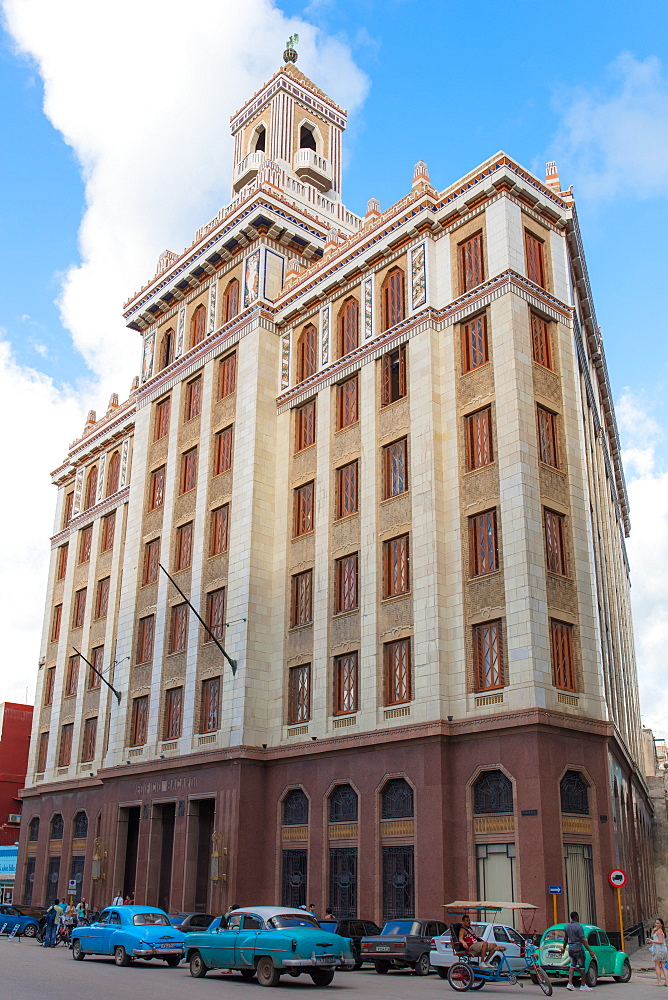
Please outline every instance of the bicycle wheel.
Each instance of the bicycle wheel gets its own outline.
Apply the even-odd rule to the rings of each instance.
[[[474,973],[470,966],[464,962],[458,962],[450,966],[448,973],[448,980],[451,988],[457,991],[467,991],[472,988],[474,981]]]
[[[539,966],[535,966],[535,973],[538,984],[543,992],[545,996],[552,996],[553,988],[549,979],[543,968]]]

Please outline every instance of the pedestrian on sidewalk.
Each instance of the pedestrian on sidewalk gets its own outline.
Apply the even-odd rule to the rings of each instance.
[[[591,958],[595,957],[593,952],[585,940],[583,928],[579,921],[579,914],[574,910],[570,915],[570,923],[565,926],[564,933],[564,941],[562,947],[562,956],[567,947],[570,959],[569,978],[566,988],[571,991],[576,989],[573,981],[575,970],[579,969],[581,981],[580,991],[588,991],[592,988],[586,984],[585,969],[585,960],[584,949],[590,952]]]
[[[116,894],[112,900],[112,906],[120,906],[124,905],[124,898],[121,890],[117,890]]]
[[[668,979],[665,966],[668,955],[668,948],[666,942],[665,924],[661,918],[657,918],[652,933],[649,949],[654,961],[655,970],[657,978],[657,985],[662,986],[668,986]]]
[[[47,911],[45,918],[45,927],[43,947],[55,947],[56,936],[63,909],[60,905],[59,901],[57,897]]]

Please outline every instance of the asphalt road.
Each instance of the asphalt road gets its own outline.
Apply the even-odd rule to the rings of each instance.
[[[279,986],[269,991],[252,982],[247,984],[238,975],[211,973],[204,979],[192,980],[186,966],[170,969],[162,963],[136,963],[127,968],[117,968],[112,960],[87,958],[79,963],[72,961],[71,952],[64,946],[46,950],[32,941],[10,941],[3,937],[0,941],[0,1000],[269,1000],[273,996],[275,1000],[304,1000],[308,997],[332,1000],[445,1000],[456,995],[447,983],[433,974],[421,979],[408,972],[395,972],[380,977],[368,966],[357,972],[336,973],[333,984],[325,989],[316,989],[308,977],[282,978]],[[625,985],[602,981],[593,992],[594,1000],[634,1000],[639,995],[648,996],[657,990],[654,974],[634,973],[631,983]],[[540,988],[527,981],[523,985],[491,984],[484,987],[484,996],[491,998],[516,998],[543,1000]],[[562,985],[555,986],[554,995],[558,1000],[564,1000],[571,995]]]

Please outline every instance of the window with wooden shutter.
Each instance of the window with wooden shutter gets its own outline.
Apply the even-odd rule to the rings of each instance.
[[[68,542],[58,547],[56,561],[56,581],[59,581],[65,578],[67,566],[68,548]]]
[[[287,725],[308,722],[310,718],[310,675],[311,665],[309,663],[289,668],[288,685],[288,712]]]
[[[149,491],[149,501],[148,510],[154,510],[160,508],[164,502],[165,472],[165,467],[163,466],[151,472]]]
[[[357,375],[356,375],[337,386],[337,431],[352,425],[358,421],[358,390],[359,380]]]
[[[384,644],[385,690],[385,705],[392,705],[404,703],[411,700],[411,682],[410,639],[407,638]]]
[[[99,672],[97,673],[89,667],[88,672],[88,690],[94,690],[100,688],[101,684],[101,679],[99,675],[102,671],[103,667],[104,646],[100,645],[92,649],[90,656],[90,661],[92,665]]]
[[[555,620],[550,620],[551,634],[551,648],[554,684],[557,688],[575,693],[576,687],[574,653],[573,646],[573,626],[569,624]]]
[[[217,731],[219,726],[220,682],[220,676],[209,678],[202,681],[201,690],[200,729],[200,733],[208,733]]]
[[[82,763],[93,761],[95,756],[95,751],[97,731],[97,717],[93,717],[85,720],[83,734],[81,760]]]
[[[389,598],[409,593],[409,537],[407,533],[385,542],[383,546],[384,554],[384,598]]]
[[[525,229],[525,249],[526,255],[527,277],[532,281],[541,287],[545,287],[544,252],[543,241]]]
[[[315,442],[315,400],[312,400],[307,403],[296,410],[295,417],[296,442],[295,449],[298,452],[314,444]]]
[[[467,460],[468,470],[471,471],[489,464],[493,461],[493,452],[491,422],[491,407],[486,407],[465,417],[467,452]]]
[[[308,324],[299,336],[297,347],[297,382],[300,382],[309,377],[315,374],[317,367],[317,332],[314,325]]]
[[[462,292],[466,292],[482,283],[484,279],[483,250],[483,236],[481,232],[476,234],[461,244],[459,248],[460,256],[460,268]]]
[[[565,517],[546,508],[544,508],[544,527],[546,551],[546,562],[548,571],[563,576],[567,576],[567,568],[565,538]]]
[[[154,616],[150,615],[140,619],[138,625],[137,650],[137,663],[142,663],[149,662],[153,657],[154,621]]]
[[[114,543],[116,512],[114,511],[102,518],[101,531],[101,552],[103,553],[112,550]]]
[[[41,732],[39,738],[38,750],[37,769],[37,773],[43,773],[46,768],[48,750],[49,736],[49,732]]]
[[[54,606],[53,613],[51,635],[51,641],[57,641],[60,636],[62,617],[62,604]]]
[[[232,456],[233,428],[230,426],[215,434],[214,459],[214,475],[219,475],[231,469],[232,465]]]
[[[81,530],[79,534],[79,540],[78,563],[81,564],[89,562],[91,553],[93,526],[89,525]]]
[[[198,416],[201,411],[202,385],[202,377],[199,376],[187,383],[186,390],[185,408],[184,419],[186,422]]]
[[[342,357],[348,354],[357,348],[359,343],[359,305],[357,299],[350,297],[344,301],[338,315],[339,349],[339,356]]]
[[[225,588],[219,588],[207,594],[207,625],[217,640],[222,642],[224,637],[225,619]],[[210,637],[205,631],[204,636],[204,642],[212,642]]]
[[[160,356],[160,371],[167,367],[172,363],[174,356],[175,333],[173,329],[168,329],[162,337]]]
[[[312,624],[313,619],[312,610],[312,588],[313,570],[308,570],[292,576],[291,587],[291,604],[290,627],[298,627]]]
[[[177,528],[176,533],[175,564],[175,570],[178,571],[184,570],[190,567],[192,556],[192,546],[193,524],[194,523],[190,522]]]
[[[169,644],[168,651],[171,654],[183,652],[186,648],[188,607],[186,603],[182,603],[171,607]]]
[[[556,414],[537,404],[538,444],[540,461],[555,468],[559,468],[559,459],[557,429],[557,419]]]
[[[55,677],[56,667],[54,666],[47,669],[45,677],[43,704],[46,706],[53,704],[53,699],[55,683]]]
[[[160,551],[160,539],[156,538],[146,544],[144,551],[144,563],[143,570],[142,585],[145,586],[156,582],[158,578]]]
[[[357,711],[358,707],[358,653],[355,651],[335,657],[334,662],[334,715],[350,714]]]
[[[354,461],[336,470],[336,517],[341,518],[349,516],[358,511],[358,462]]]
[[[486,316],[482,313],[467,321],[462,328],[463,364],[463,371],[468,372],[487,363],[488,359],[488,346]]]
[[[477,691],[486,691],[504,686],[502,655],[501,621],[490,621],[472,627],[472,636],[475,685]]]
[[[469,518],[469,535],[470,573],[472,577],[479,576],[494,572],[499,569],[498,556],[496,510],[491,510]]]
[[[147,694],[133,699],[131,723],[130,742],[130,746],[140,746],[145,745],[147,739],[148,721],[148,715],[149,699]]]
[[[75,696],[77,692],[80,661],[80,655],[76,654],[69,657],[67,667],[65,687],[64,695],[68,697]]]
[[[219,380],[219,398],[223,399],[234,393],[236,389],[236,352],[232,352],[220,361]]]
[[[191,491],[196,487],[197,473],[197,446],[182,454],[181,478],[180,489],[181,494]]]
[[[83,588],[75,593],[72,626],[74,628],[78,628],[83,626],[84,622],[86,603],[86,598],[87,592],[86,588]]]
[[[204,305],[198,305],[194,312],[191,321],[191,346],[193,347],[199,344],[205,339],[206,331],[206,311]]]
[[[178,739],[181,734],[181,727],[183,687],[179,686],[167,690],[165,694],[165,713],[163,729],[163,740],[169,740]]]
[[[63,512],[63,520],[62,525],[63,529],[67,527],[72,518],[73,505],[74,499],[74,492],[69,492],[65,497]]]
[[[358,554],[356,552],[336,560],[335,567],[335,614],[356,610],[358,606]]]
[[[108,610],[110,583],[110,578],[106,577],[98,581],[96,595],[95,610],[94,619],[99,619],[107,616]]]
[[[382,356],[381,361],[381,405],[386,406],[406,396],[407,392],[406,371],[406,349],[403,345],[397,349]]]
[[[383,448],[383,499],[388,499],[406,492],[408,488],[407,455],[407,439],[403,438],[388,445]]]
[[[155,414],[155,426],[154,441],[159,440],[168,434],[169,430],[171,403],[171,398],[168,397],[157,404]]]
[[[227,551],[228,545],[229,504],[226,504],[211,511],[209,555],[214,556]]]
[[[390,270],[386,276],[381,287],[381,302],[382,322],[381,327],[382,331],[390,329],[405,318],[404,289],[404,272],[397,267]]]
[[[536,314],[532,312],[531,317],[532,352],[534,361],[549,369],[552,369],[552,358],[549,327],[548,322]]]
[[[83,510],[86,511],[92,508],[96,504],[97,487],[98,473],[97,466],[94,466],[88,473],[84,498],[84,503]]]
[[[225,289],[223,305],[223,323],[227,323],[232,319],[236,317],[239,311],[239,282],[236,278],[232,278]]]
[[[313,530],[313,513],[314,483],[310,482],[294,490],[294,535],[297,536],[305,534]]]
[[[118,493],[120,477],[120,469],[121,461],[119,452],[115,451],[111,457],[109,463],[107,475],[107,479],[106,498]]]
[[[58,763],[58,767],[64,767],[69,766],[71,759],[73,728],[73,723],[62,725],[61,732]]]

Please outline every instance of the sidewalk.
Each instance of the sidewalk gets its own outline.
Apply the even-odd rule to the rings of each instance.
[[[647,946],[644,946],[633,953],[630,957],[630,962],[633,972],[649,971],[654,972],[654,963]]]

